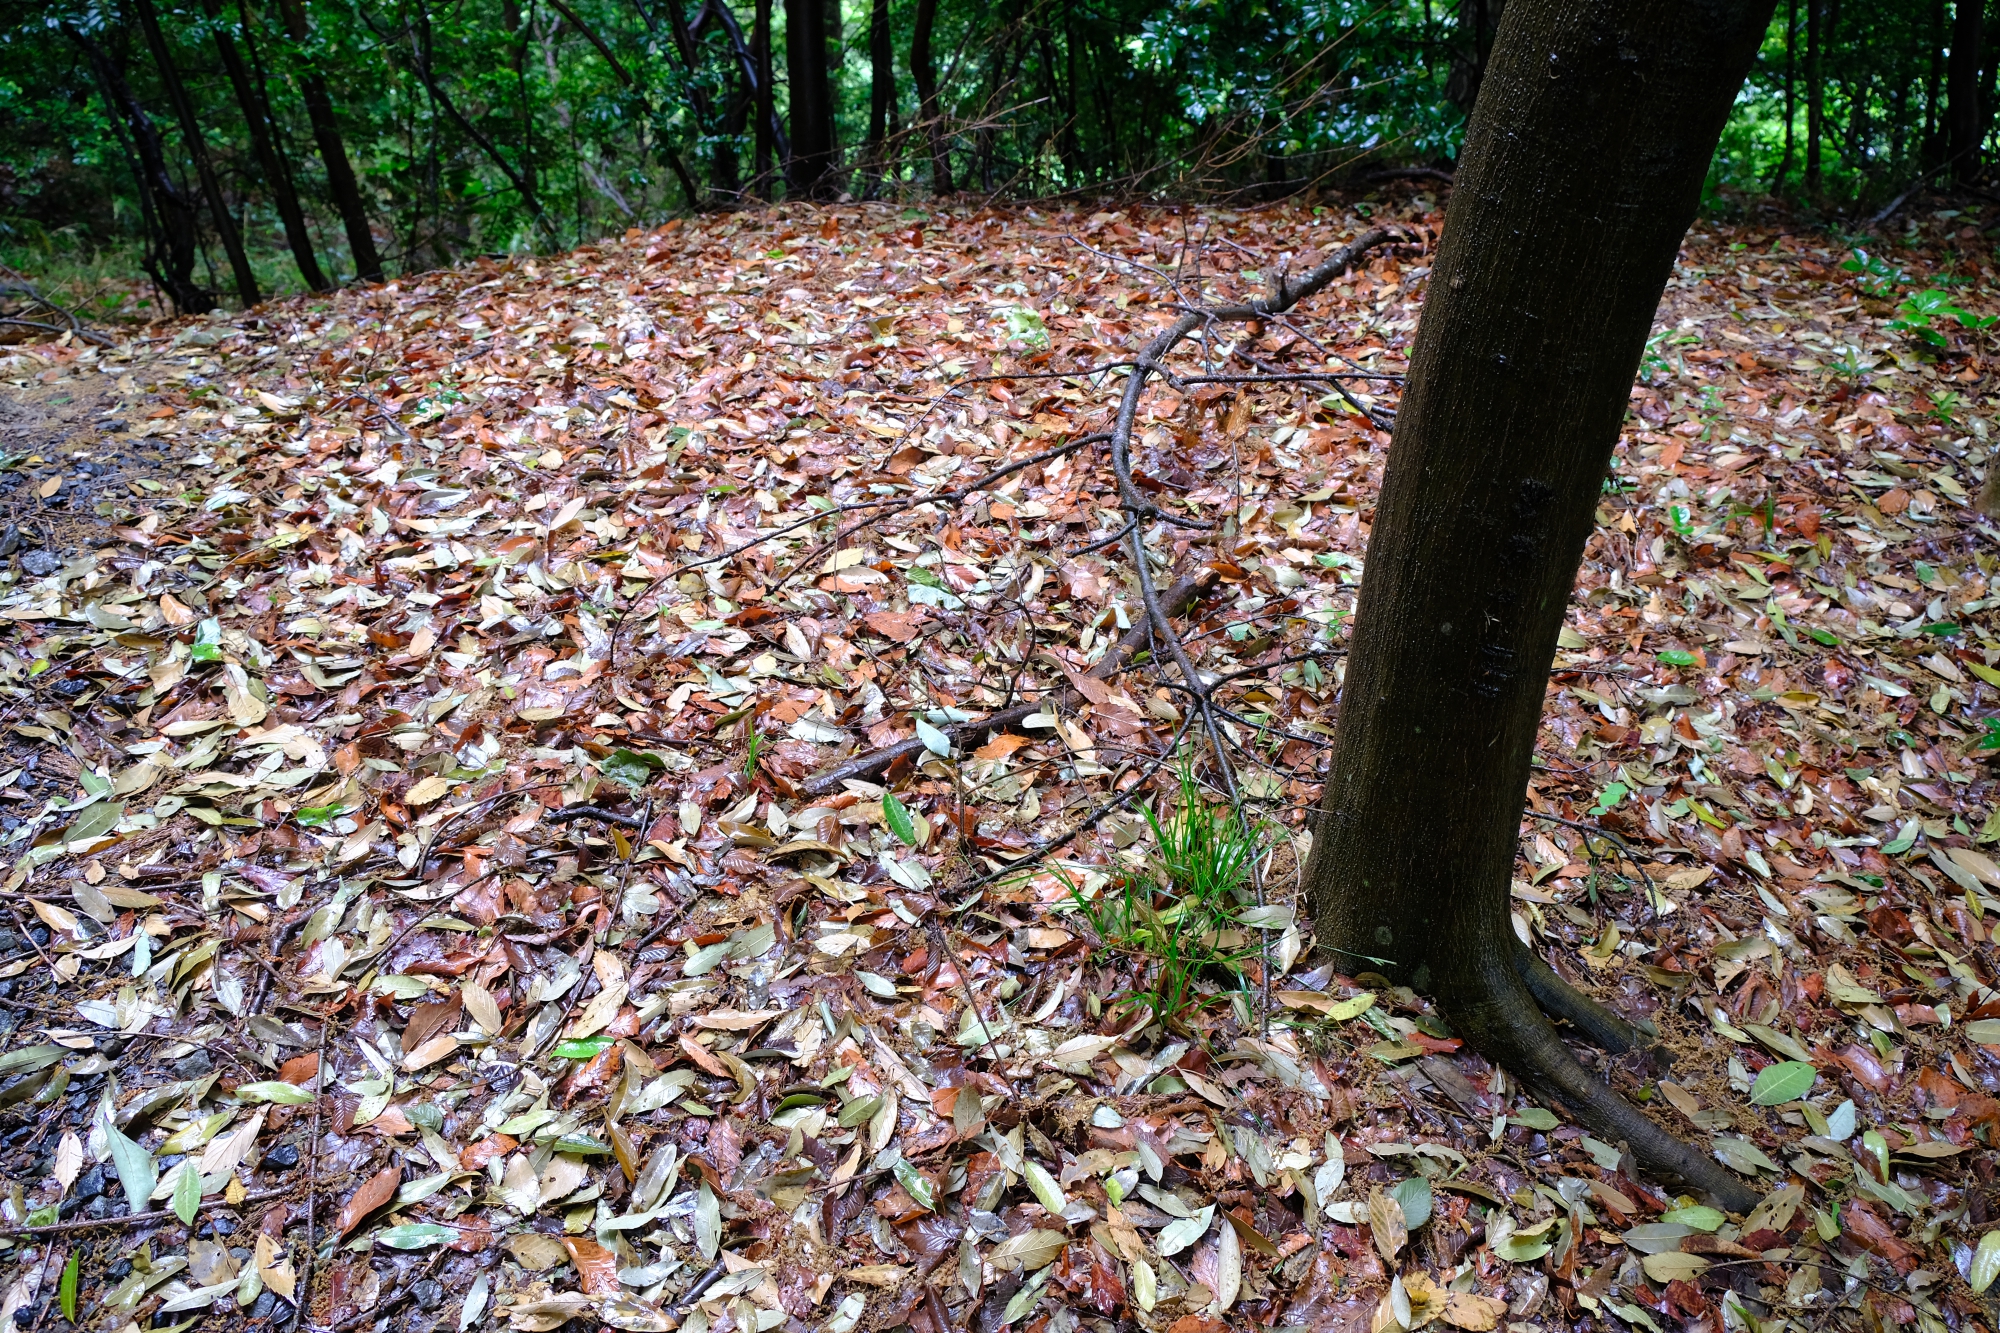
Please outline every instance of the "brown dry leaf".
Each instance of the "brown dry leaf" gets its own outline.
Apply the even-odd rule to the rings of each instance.
[[[617,1296],[620,1291],[618,1275],[619,1262],[616,1254],[592,1240],[580,1237],[564,1236],[561,1241],[578,1272],[580,1285],[585,1294],[595,1296]]]
[[[355,1190],[343,1205],[335,1221],[336,1238],[344,1238],[372,1214],[387,1204],[394,1198],[401,1181],[401,1168],[390,1166],[372,1176]]]

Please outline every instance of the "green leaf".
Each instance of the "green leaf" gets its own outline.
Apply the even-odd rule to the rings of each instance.
[[[635,791],[642,788],[651,781],[654,774],[665,769],[666,763],[659,755],[620,748],[601,760],[598,766],[603,775]]]
[[[110,1123],[107,1111],[104,1126],[114,1166],[125,1192],[130,1214],[146,1211],[152,1193],[158,1182],[157,1166],[151,1154],[142,1146],[125,1135]]]
[[[1701,1232],[1714,1232],[1727,1220],[1725,1215],[1714,1208],[1698,1205],[1668,1211],[1661,1216],[1661,1222],[1680,1224]]]
[[[1810,637],[1824,646],[1835,647],[1839,645],[1839,639],[1831,632],[1822,628],[1808,627],[1805,631]]]
[[[587,1156],[612,1154],[611,1145],[580,1134],[563,1135],[556,1139],[553,1146],[556,1152]]]
[[[1969,1285],[1975,1293],[1983,1293],[2000,1274],[2000,1230],[1987,1232],[1981,1239],[1971,1261],[1968,1276]]]
[[[456,1229],[438,1224],[425,1222],[400,1225],[384,1229],[376,1233],[374,1239],[379,1243],[398,1250],[414,1250],[454,1240],[457,1235]]]
[[[59,1284],[59,1303],[65,1319],[72,1324],[76,1323],[78,1298],[78,1283],[82,1250],[78,1248],[72,1250],[64,1267]]]
[[[185,1225],[192,1225],[202,1197],[202,1186],[198,1166],[194,1158],[184,1158],[177,1170],[171,1201],[172,1210]]]
[[[124,815],[123,803],[111,802],[101,802],[85,807],[62,834],[63,841],[74,842],[93,840],[112,831]]]
[[[947,734],[923,719],[915,719],[915,728],[917,737],[925,749],[943,758],[950,758],[952,754],[952,742]]]
[[[1677,667],[1690,667],[1696,665],[1696,659],[1691,652],[1679,649],[1668,649],[1657,654],[1657,659],[1661,664]]]
[[[1024,1165],[1024,1178],[1032,1193],[1045,1210],[1052,1215],[1060,1216],[1068,1203],[1058,1184],[1046,1169],[1034,1161],[1027,1161]]]
[[[271,1080],[239,1085],[234,1093],[240,1101],[260,1101],[293,1106],[312,1104],[316,1096],[313,1092],[289,1083],[277,1080]]]
[[[1413,1231],[1425,1224],[1432,1216],[1434,1196],[1431,1181],[1422,1177],[1412,1177],[1399,1182],[1386,1192],[1402,1206],[1407,1228]]]
[[[307,827],[322,827],[330,824],[347,812],[347,807],[338,803],[328,805],[302,808],[294,812],[294,819],[300,824]]]
[[[199,662],[219,661],[222,657],[220,642],[222,633],[219,619],[210,617],[201,621],[197,627],[196,639],[190,647],[191,660]]]
[[[1768,1066],[1759,1072],[1753,1085],[1751,1099],[1754,1105],[1775,1106],[1801,1099],[1809,1092],[1817,1077],[1817,1070],[1809,1063],[1798,1061],[1783,1061]]]
[[[1606,786],[1598,796],[1596,803],[1589,812],[1594,815],[1601,815],[1611,810],[1629,793],[1629,788],[1624,782],[1614,781]]]
[[[1211,1204],[1191,1217],[1176,1220],[1165,1227],[1158,1234],[1157,1247],[1162,1258],[1170,1257],[1196,1243],[1207,1232],[1214,1217],[1215,1206]]]
[[[882,804],[884,819],[890,830],[904,845],[913,847],[917,845],[916,830],[909,811],[893,793],[885,793]]]
[[[1545,1132],[1555,1129],[1559,1122],[1556,1116],[1549,1110],[1539,1107],[1526,1107],[1508,1118],[1510,1124]]]
[[[613,1044],[616,1039],[606,1034],[587,1038],[565,1040],[557,1043],[553,1049],[555,1055],[560,1058],[576,1060],[587,1060],[594,1057]]]
[[[930,1181],[908,1161],[899,1157],[892,1169],[897,1180],[918,1206],[930,1211],[935,1211],[935,1193]]]

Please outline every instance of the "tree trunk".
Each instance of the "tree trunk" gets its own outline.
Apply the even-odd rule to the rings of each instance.
[[[1984,0],[1956,0],[1947,76],[1947,150],[1954,179],[1961,184],[1972,184],[1981,174],[1980,152],[1985,122],[1979,111],[1980,55],[1983,21]]]
[[[326,83],[319,73],[309,68],[303,71],[298,83],[327,176],[329,191],[341,218],[359,281],[381,282],[384,275],[356,177],[349,162]],[[289,37],[297,44],[305,44],[310,38],[303,0],[278,0],[278,9]]]
[[[257,283],[239,231],[210,160],[195,109],[177,69],[151,0],[133,0],[141,25],[179,123],[217,231],[230,262],[239,297],[247,310],[261,302]]]
[[[884,172],[889,122],[895,99],[895,81],[888,0],[872,0],[869,31],[869,49],[871,73],[870,112],[866,157],[871,184],[879,184]]]
[[[1509,0],[1468,130],[1423,312],[1369,546],[1339,725],[1306,885],[1322,944],[1354,970],[1378,969],[1434,994],[1455,1031],[1609,1142],[1627,1141],[1642,1164],[1676,1174],[1740,1210],[1757,1196],[1717,1164],[1671,1137],[1600,1082],[1560,1040],[1536,1000],[1614,1046],[1634,1039],[1624,1022],[1570,989],[1513,933],[1508,894],[1550,665],[1643,346],[1726,118],[1776,0]]]
[[[326,291],[330,286],[317,262],[306,221],[293,184],[276,152],[268,109],[220,15],[216,0],[206,0],[205,8],[214,26],[214,40],[242,113],[254,153],[278,211],[288,243],[303,280],[311,291]]]
[[[67,24],[63,31],[83,52],[102,88],[111,118],[126,125],[138,166],[142,212],[159,230],[158,246],[149,244],[145,267],[159,289],[179,314],[202,314],[215,307],[215,297],[193,280],[198,238],[195,204],[182,193],[166,165],[163,145],[156,125],[136,98],[120,66],[93,37]]]
[[[1796,109],[1795,89],[1796,85],[1797,0],[1787,0],[1787,13],[1785,51],[1784,113],[1785,119],[1781,160],[1774,177],[1774,189],[1782,194],[1788,180],[1793,158]]]
[[[949,155],[949,140],[942,123],[932,48],[932,42],[937,12],[937,0],[918,0],[913,32],[910,63],[913,81],[919,97],[919,119],[930,146],[933,194],[946,197],[954,191]]]
[[[792,152],[786,167],[788,195],[795,197],[826,198],[836,191],[834,113],[828,67],[824,0],[785,0],[787,61],[790,98],[790,135]]]
[[[755,174],[758,194],[769,199],[775,162],[789,155],[778,147],[779,134],[773,87],[773,64],[771,51],[772,0],[756,0],[751,44],[756,66],[758,107],[756,120],[755,155]]]
[[[1805,157],[1805,190],[1808,198],[1816,198],[1821,184],[1821,144],[1824,115],[1824,84],[1822,57],[1825,40],[1824,6],[1828,0],[1807,0],[1806,92],[1807,114]]]

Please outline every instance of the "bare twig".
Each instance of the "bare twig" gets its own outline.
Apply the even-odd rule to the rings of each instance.
[[[846,780],[871,780],[900,759],[924,749],[922,741],[913,737],[858,757],[808,780],[801,789],[809,797],[838,791]],[[1018,729],[1029,716],[1052,709],[1062,711],[1075,708],[1075,690],[1059,690],[1053,698],[1018,705],[981,719],[955,724],[946,729],[955,741],[983,734]],[[1115,674],[1150,639],[1150,630],[1144,624],[1135,626],[1117,641],[1086,674],[1086,679],[1105,680]],[[1214,576],[1213,571],[1205,570],[1171,588],[1162,604],[1167,614],[1181,614]]]

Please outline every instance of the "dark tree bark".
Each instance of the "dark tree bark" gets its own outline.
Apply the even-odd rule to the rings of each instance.
[[[1681,1143],[1615,1094],[1573,1055],[1542,1012],[1545,1005],[1614,1047],[1634,1040],[1628,1024],[1568,987],[1512,931],[1508,894],[1550,665],[1644,343],[1727,115],[1776,0],[1509,0],[1465,142],[1413,354],[1369,546],[1339,724],[1306,884],[1322,944],[1353,970],[1378,969],[1434,994],[1456,1032],[1609,1142],[1625,1141],[1647,1167],[1675,1174],[1740,1210],[1758,1197],[1713,1160]]]
[[[824,0],[785,0],[787,64],[790,99],[790,127],[791,151],[786,172],[788,194],[794,197],[827,198],[837,190],[837,176],[833,169],[836,152],[833,95],[829,78]]]
[[[888,0],[872,0],[869,31],[869,48],[871,72],[870,101],[870,117],[865,156],[871,181],[879,182],[884,172],[889,123],[895,100],[895,81]]]
[[[273,137],[273,126],[268,107],[258,83],[254,82],[231,35],[222,24],[217,0],[206,0],[205,7],[210,19],[215,22],[214,40],[242,113],[254,153],[280,217],[288,243],[303,280],[311,291],[326,291],[330,285],[319,267],[302,209],[290,176],[278,155]]]
[[[937,0],[918,0],[914,23],[910,61],[912,77],[919,99],[919,118],[930,147],[933,194],[947,197],[955,191],[949,157],[949,138],[942,123],[932,46],[937,10]]]
[[[767,29],[761,54],[746,40],[739,21],[730,6],[722,0],[716,0],[709,9],[725,32],[753,98],[759,138],[775,143],[780,157],[788,156],[788,140],[776,118],[772,90],[768,42],[769,0],[760,0],[758,12]],[[766,160],[757,170],[762,173],[771,170],[767,148]]]
[[[301,72],[299,87],[327,177],[329,192],[340,215],[359,281],[380,282],[384,276],[358,183],[346,153],[329,91],[321,74],[309,68]],[[295,44],[306,44],[310,35],[303,0],[278,0],[277,6],[288,35]]]
[[[113,121],[124,124],[136,162],[143,217],[148,221],[149,242],[157,232],[157,241],[148,245],[145,269],[178,314],[199,314],[215,308],[214,295],[193,281],[198,245],[196,207],[177,186],[166,163],[163,144],[156,125],[136,98],[120,66],[93,36],[67,24],[63,32],[82,50],[103,90]]]
[[[1785,118],[1782,156],[1773,178],[1773,187],[1782,193],[1789,177],[1794,154],[1795,120],[1797,9],[1798,0],[1787,0],[1787,12],[1785,54],[1784,112]]]
[[[772,0],[756,0],[751,46],[755,61],[758,106],[754,147],[754,171],[760,194],[768,198],[776,162],[789,158],[788,148],[778,146],[783,134],[778,125],[773,86],[772,33]]]
[[[178,120],[218,234],[230,262],[237,291],[245,308],[254,307],[262,299],[238,228],[208,154],[199,121],[150,0],[132,0],[142,28]]]
[[[1956,0],[1947,76],[1947,150],[1953,176],[1961,185],[1975,182],[1981,174],[1981,146],[1986,122],[1980,113],[1980,69],[1984,0]]]
[[[1824,84],[1822,57],[1826,37],[1824,6],[1828,0],[1806,0],[1807,10],[1806,90],[1807,116],[1805,155],[1805,189],[1808,197],[1817,196],[1821,183],[1821,144],[1824,115]]]

